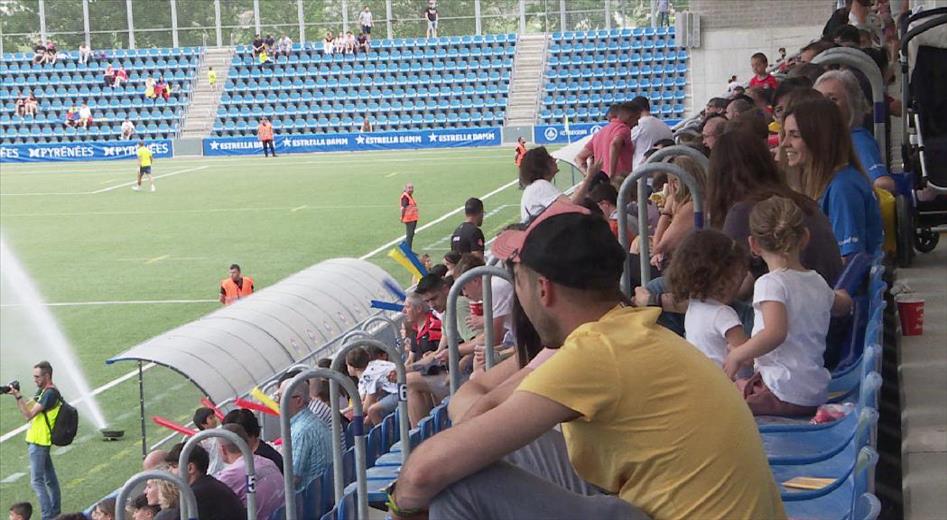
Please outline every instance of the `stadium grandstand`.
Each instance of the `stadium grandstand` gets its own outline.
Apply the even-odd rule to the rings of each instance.
[[[947,79],[947,0],[0,0],[0,283],[0,502],[12,519],[241,518],[268,520],[592,518],[935,519],[947,512],[947,329],[947,257],[937,243],[947,227],[947,133],[942,89]]]

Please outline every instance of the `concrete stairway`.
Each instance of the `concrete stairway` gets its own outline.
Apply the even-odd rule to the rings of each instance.
[[[508,104],[506,112],[506,126],[520,126],[535,125],[537,113],[543,89],[543,80],[549,36],[543,33],[522,35],[517,44],[513,67]]]
[[[215,120],[221,94],[227,81],[227,77],[235,48],[229,47],[221,48],[206,48],[203,61],[199,69],[197,85],[192,95],[191,103],[188,110],[181,135],[181,139],[209,137]],[[207,78],[207,72],[211,66],[217,72],[217,90],[215,91],[210,85]]]

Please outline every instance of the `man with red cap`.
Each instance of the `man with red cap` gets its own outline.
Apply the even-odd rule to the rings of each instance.
[[[512,518],[786,518],[753,417],[726,376],[681,337],[657,325],[658,309],[627,307],[618,287],[626,257],[605,220],[572,203],[559,200],[542,213],[525,229],[502,232],[492,247],[493,255],[512,264],[517,298],[545,346],[558,351],[537,367],[497,406],[432,437],[415,450],[389,492],[388,509],[393,518],[412,518],[429,511],[430,518],[473,519]],[[605,493],[579,494],[558,484],[540,470],[528,471],[500,459],[541,437],[561,422],[569,458],[578,475]]]

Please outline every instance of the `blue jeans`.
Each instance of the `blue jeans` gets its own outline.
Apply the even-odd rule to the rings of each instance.
[[[31,472],[31,485],[38,498],[41,511],[41,520],[50,520],[61,513],[61,496],[59,484],[51,459],[49,446],[44,446],[28,443],[28,450]]]

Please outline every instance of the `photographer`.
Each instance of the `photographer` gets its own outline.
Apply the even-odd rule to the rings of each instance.
[[[53,370],[49,362],[41,361],[33,367],[33,378],[38,390],[32,400],[23,399],[18,382],[13,382],[4,389],[15,398],[20,412],[30,425],[26,435],[31,471],[31,484],[38,497],[41,509],[42,520],[53,518],[60,514],[61,504],[59,483],[50,456],[50,448],[52,443],[51,432],[60,411],[61,395],[53,383],[52,378]]]

